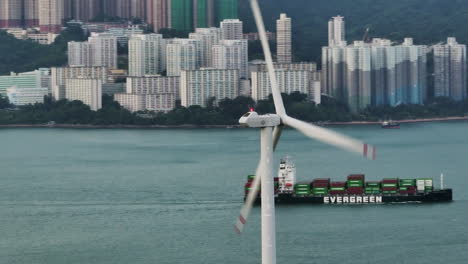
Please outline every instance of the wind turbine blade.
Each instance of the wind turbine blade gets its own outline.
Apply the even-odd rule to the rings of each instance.
[[[250,192],[248,194],[244,204],[241,209],[239,217],[236,222],[235,227],[236,232],[240,234],[243,230],[252,208],[255,201],[258,196],[261,179],[262,171],[261,165],[261,161],[259,161],[259,163],[257,167],[255,177],[252,184]]]
[[[282,133],[283,127],[284,126],[280,125],[275,127],[274,126],[273,135],[273,150],[276,150],[276,148]]]
[[[354,152],[359,154],[370,160],[374,160],[376,155],[376,150],[374,146],[364,143],[360,141],[327,129],[314,125],[310,124],[288,116],[284,116],[282,119],[283,123],[298,130],[308,137],[312,138],[317,140],[351,152]]]
[[[268,41],[266,33],[262,16],[257,0],[250,0],[251,6],[255,20],[259,35],[267,66],[272,92],[276,112],[280,117],[286,114],[285,109],[279,88],[277,82],[271,52]]]

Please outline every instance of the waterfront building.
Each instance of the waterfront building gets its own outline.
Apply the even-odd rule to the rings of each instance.
[[[44,97],[49,94],[49,88],[20,88],[13,86],[7,89],[7,96],[10,103],[16,106],[21,106],[38,103],[44,103]]]
[[[286,14],[282,13],[279,18],[276,22],[276,27],[277,31],[276,35],[277,49],[277,59],[278,63],[292,63],[292,35],[291,30],[292,32],[291,19]]]
[[[238,19],[226,19],[220,22],[220,26],[222,33],[222,39],[227,40],[238,40],[243,39],[243,22]]]
[[[180,97],[179,93],[180,85],[180,77],[170,76],[147,76],[143,77],[128,77],[126,84],[126,92],[130,94],[162,94],[171,93],[175,94],[176,99]]]
[[[438,97],[440,96],[449,97],[457,101],[463,100],[467,98],[466,73],[466,46],[458,43],[455,38],[448,38],[445,45],[438,44],[433,47],[434,53],[434,96]]]
[[[84,78],[77,78],[73,79],[66,79],[66,85],[65,95],[67,100],[71,101],[78,100],[89,106],[91,110],[96,111],[102,108],[102,82],[100,79]]]
[[[126,93],[119,93],[114,95],[114,99],[131,112],[146,110],[160,112],[167,112],[175,108],[175,103],[179,96],[179,77],[149,76],[143,77],[131,77],[127,78]]]
[[[213,68],[222,69],[235,69],[239,70],[240,78],[248,78],[248,44],[247,40],[221,40],[219,44],[213,46],[212,51],[212,64]]]
[[[7,96],[7,89],[11,87],[15,87],[17,89],[38,89],[43,88],[50,89],[50,72],[48,68],[41,68],[34,71],[21,73],[17,73],[11,72],[10,75],[4,76],[0,76],[0,96]]]
[[[52,97],[56,100],[66,99],[66,79],[76,79],[80,78],[87,79],[99,79],[103,85],[107,83],[109,75],[108,68],[104,67],[88,66],[83,66],[79,67],[51,67],[51,89]]]
[[[275,73],[278,86],[281,92],[289,94],[294,92],[298,92],[309,95],[310,93],[312,82],[312,72],[305,70],[297,70],[279,69],[275,69]],[[271,88],[269,75],[267,71],[260,70],[251,72],[251,96],[255,101],[267,99],[271,93]]]
[[[239,71],[234,69],[224,69],[202,68],[197,70],[182,70],[180,80],[180,89],[181,105],[187,107],[194,105],[198,105],[206,107],[209,99],[215,97],[215,103],[225,98],[235,99],[239,94],[239,86],[240,84]]]

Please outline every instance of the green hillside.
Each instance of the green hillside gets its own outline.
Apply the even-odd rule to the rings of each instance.
[[[342,15],[346,20],[346,37],[348,42],[362,39],[366,28],[370,27],[370,37],[382,37],[400,41],[405,37],[413,37],[416,44],[431,44],[443,41],[449,36],[455,36],[460,43],[468,43],[468,32],[466,28],[468,24],[468,0],[462,0],[328,0],[259,0],[262,9],[267,27],[271,31],[275,31],[275,22],[281,12],[284,12],[293,19],[293,43],[296,60],[313,60],[318,62],[320,58],[321,47],[327,44],[327,22],[331,16]],[[245,32],[256,32],[249,7],[248,0],[243,0],[241,4],[241,19],[245,22]]]

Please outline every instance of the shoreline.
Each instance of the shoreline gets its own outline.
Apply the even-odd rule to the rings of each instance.
[[[187,129],[230,128],[244,128],[239,125],[192,125],[188,124],[184,125],[100,125],[78,124],[56,124],[52,125],[44,124],[2,124],[0,128],[61,128],[84,129]],[[402,120],[392,120],[401,124],[408,123],[438,122],[451,121],[459,121],[468,120],[468,115],[463,117],[452,117],[430,118],[426,118]],[[349,122],[315,122],[314,124],[325,126],[366,125],[380,125],[382,121],[351,121]]]

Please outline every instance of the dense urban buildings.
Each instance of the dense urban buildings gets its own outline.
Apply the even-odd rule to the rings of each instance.
[[[458,44],[455,38],[448,38],[446,45],[436,45],[433,47],[434,51],[434,95],[448,97],[458,101],[463,100],[467,98],[466,73],[466,45]]]
[[[75,79],[67,79],[65,87],[66,87],[65,94],[67,100],[71,101],[78,100],[89,106],[91,110],[96,111],[102,108],[102,82],[100,79],[88,78],[77,78]]]
[[[239,74],[240,78],[248,78],[248,45],[247,40],[221,40],[219,44],[212,46],[212,67],[219,69],[235,69],[239,70]]]
[[[276,22],[276,26],[277,34],[276,32],[277,50],[277,59],[278,63],[292,63],[292,33],[291,18],[288,18],[286,14],[282,13],[279,18]]]
[[[208,67],[212,66],[212,60],[213,54],[212,50],[213,46],[218,44],[222,38],[221,29],[214,27],[208,28],[197,28],[194,32],[189,34],[189,38],[192,39],[199,40],[201,45],[200,54],[200,67]]]
[[[127,78],[126,93],[119,93],[114,95],[114,99],[127,109],[133,112],[147,110],[161,112],[167,112],[173,109],[176,101],[179,97],[179,77],[151,76],[147,76],[145,77],[131,77]]]
[[[200,58],[199,54],[201,49],[200,41],[193,39],[174,39],[169,41],[166,47],[167,76],[180,76],[180,70],[196,70],[199,66]]]
[[[154,75],[158,74],[161,70],[161,60],[164,55],[162,48],[164,47],[162,35],[158,34],[148,34],[144,35],[143,34],[139,35],[135,35],[130,39],[128,47],[129,51],[129,76],[137,76]]]
[[[50,83],[52,97],[56,100],[66,99],[66,81],[69,79],[76,79],[80,78],[89,79],[99,79],[103,85],[108,81],[109,73],[108,68],[104,67],[88,66],[82,66],[80,67],[52,67],[51,70],[51,85]]]
[[[321,79],[323,92],[348,104],[352,111],[357,112],[371,105],[386,105],[395,106],[401,104],[423,104],[427,97],[426,63],[427,59],[427,46],[414,45],[412,38],[406,38],[401,45],[392,45],[391,40],[379,39],[373,39],[372,43],[366,43],[362,41],[356,41],[351,45],[347,45],[344,36],[344,21],[342,17],[336,17],[329,21],[329,42],[330,46],[322,48],[322,75]]]
[[[239,95],[239,86],[240,78],[238,70],[230,69],[201,68],[197,70],[182,70],[180,80],[180,89],[181,105],[187,107],[193,105],[207,106],[208,100],[213,97],[218,101],[227,98],[233,99]]]
[[[111,69],[117,69],[117,38],[110,34],[105,33],[97,34],[94,33],[89,37],[87,42],[68,42],[68,64],[71,66],[100,66],[107,67]]]
[[[222,39],[229,40],[236,40],[243,39],[243,22],[238,19],[226,19],[222,21],[221,21],[220,25],[222,37]]]
[[[336,16],[331,18],[328,23],[328,45],[329,47],[338,46],[346,46],[345,33],[345,24],[344,17],[340,16]]]
[[[48,32],[57,33],[62,30],[62,26],[64,22],[64,0],[38,0],[39,20],[39,25],[41,32]]]

